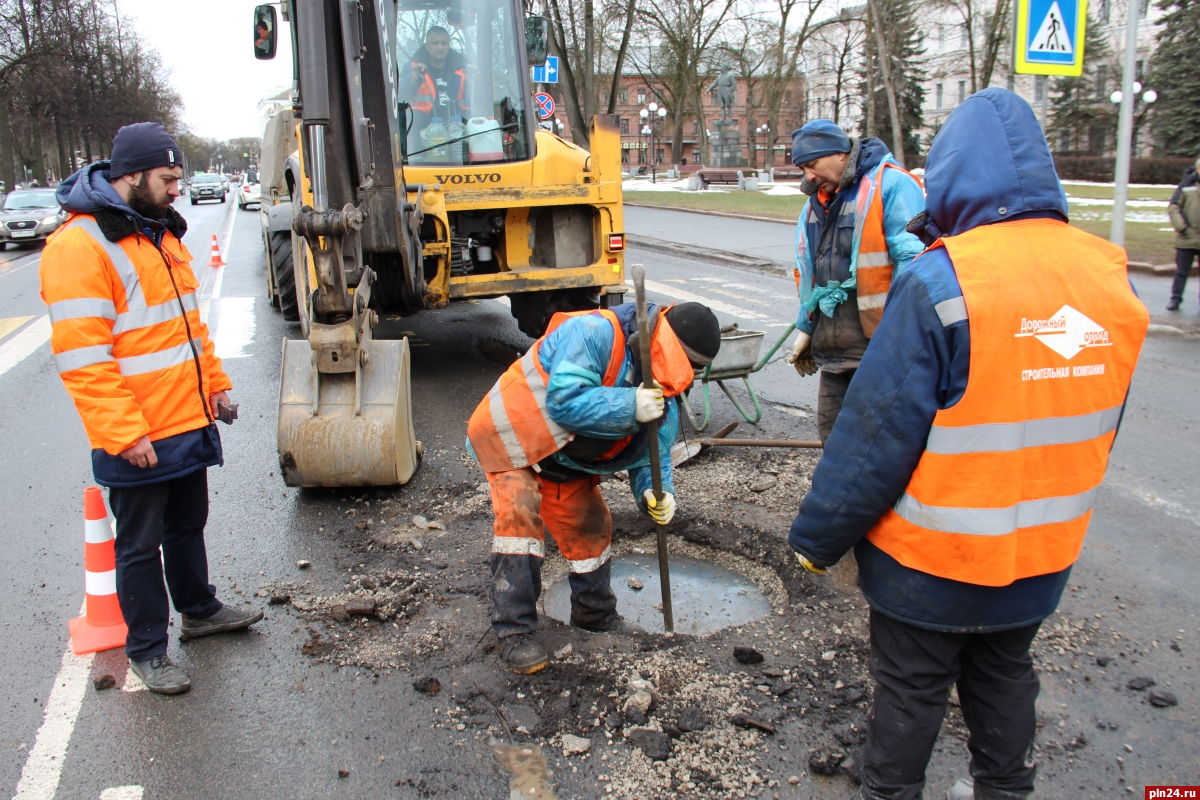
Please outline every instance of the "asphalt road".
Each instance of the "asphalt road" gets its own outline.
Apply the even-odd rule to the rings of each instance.
[[[193,692],[174,699],[135,690],[121,649],[99,654],[89,663],[67,658],[67,620],[78,614],[83,595],[81,491],[91,483],[87,440],[50,361],[44,308],[37,294],[37,251],[8,251],[0,260],[0,479],[6,511],[0,518],[0,610],[9,644],[0,650],[0,785],[22,786],[21,797],[112,798],[429,796],[424,779],[450,797],[507,798],[508,789],[482,742],[429,720],[447,701],[413,692],[410,675],[315,664],[300,651],[308,636],[294,617],[273,607],[251,633],[171,644],[171,655],[193,676]],[[1200,392],[1194,338],[1155,336],[1145,346],[1124,422],[1064,613],[1102,625],[1105,641],[1070,663],[1048,652],[1040,708],[1047,735],[1078,731],[1089,743],[1045,766],[1039,797],[1114,797],[1123,786],[1186,781],[1197,775],[1200,695],[1193,672],[1200,640],[1200,591],[1193,577],[1200,566],[1200,504],[1195,489],[1200,426],[1192,399]],[[213,233],[229,239],[223,273],[196,266],[208,315],[243,417],[223,434],[227,466],[209,471],[212,503],[208,535],[211,577],[224,602],[263,604],[253,593],[263,583],[298,579],[297,559],[314,563],[303,579],[338,590],[363,557],[324,524],[344,506],[378,493],[287,490],[280,477],[274,443],[280,339],[300,335],[263,301],[264,269],[257,214],[226,205],[183,205],[190,228],[185,242],[202,265]],[[427,456],[414,481],[391,495],[418,510],[439,508],[442,490],[482,478],[462,452],[466,418],[503,368],[480,353],[479,341],[493,338],[521,349],[528,344],[501,302],[485,301],[383,323],[380,331],[411,338],[416,426]],[[652,300],[706,301],[724,322],[763,332],[770,345],[795,317],[792,281],[780,273],[631,247],[628,262],[646,264]],[[789,366],[775,362],[752,378],[765,409],[764,428],[812,433],[816,378],[799,381]],[[644,222],[639,209],[627,209],[631,229],[706,230],[705,248],[723,236],[740,236],[738,221],[683,214]],[[1134,674],[1149,676],[1179,697],[1179,707],[1158,710],[1121,686]],[[775,788],[784,797],[840,797],[850,792],[843,779]],[[930,789],[966,772],[961,747],[935,758]],[[1136,277],[1135,283],[1149,304],[1165,298],[1164,279]],[[714,388],[714,427],[737,418],[728,401]],[[87,678],[113,675],[118,688],[99,693]],[[1095,655],[1115,659],[1106,671],[1094,666]],[[1107,639],[1110,624],[1119,626],[1121,639]],[[594,782],[575,792],[602,794]],[[730,390],[745,404],[741,382]],[[1184,312],[1196,313],[1194,294]]]

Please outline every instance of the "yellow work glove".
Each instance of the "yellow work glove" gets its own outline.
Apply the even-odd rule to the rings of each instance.
[[[797,331],[797,337],[794,343],[792,351],[785,359],[787,363],[792,364],[801,377],[813,375],[819,370],[811,353],[811,336],[803,331]]]
[[[652,388],[638,387],[635,393],[635,420],[640,423],[646,423],[659,418],[664,413],[664,396],[661,388]]]
[[[803,555],[797,552],[795,555],[797,562],[807,571],[811,573],[820,575],[826,573],[827,569],[824,567],[819,567],[815,565]]]
[[[672,494],[664,491],[661,501],[657,501],[652,489],[647,489],[643,494],[646,512],[658,525],[665,525],[671,521],[675,512],[675,502]]]

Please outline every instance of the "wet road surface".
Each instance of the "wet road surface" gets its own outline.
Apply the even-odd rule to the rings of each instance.
[[[39,250],[0,253],[0,428],[5,444],[0,466],[5,512],[0,519],[0,614],[9,645],[0,651],[0,782],[15,789],[26,772],[23,797],[94,798],[116,787],[134,787],[121,797],[309,797],[424,796],[507,798],[508,789],[483,741],[441,723],[449,698],[416,693],[407,673],[315,663],[300,651],[309,639],[305,623],[283,607],[267,607],[267,618],[248,633],[171,644],[171,656],[193,675],[193,692],[174,699],[135,690],[121,649],[96,655],[83,672],[67,651],[66,621],[78,613],[83,595],[81,492],[91,481],[86,437],[51,363],[36,274]],[[1042,739],[1058,747],[1044,752],[1039,797],[1113,797],[1149,783],[1186,782],[1198,762],[1196,666],[1200,506],[1195,490],[1200,424],[1193,399],[1200,390],[1194,339],[1170,336],[1147,341],[1087,543],[1061,611],[1089,637],[1085,645],[1063,633],[1043,651]],[[355,501],[387,495],[416,513],[454,513],[453,488],[479,484],[483,475],[463,454],[466,418],[503,368],[479,353],[479,340],[491,337],[521,349],[528,344],[501,301],[456,304],[444,311],[384,321],[380,332],[410,336],[416,423],[427,456],[412,483],[392,493],[285,489],[274,449],[280,338],[300,336],[263,300],[265,280],[257,213],[227,205],[178,206],[189,222],[188,237],[209,318],[242,417],[233,428],[221,427],[227,466],[210,471],[211,507],[208,536],[211,579],[224,602],[266,606],[259,585],[302,579],[329,592],[341,590],[367,557],[341,536],[336,520]],[[706,301],[724,322],[764,331],[769,345],[795,317],[792,280],[777,273],[631,248],[628,263],[646,264],[652,300]],[[753,378],[765,408],[764,430],[811,439],[816,378],[798,380],[790,367],[777,361]],[[806,778],[755,792],[784,797],[844,797],[851,791],[846,779]],[[930,767],[930,797],[965,773],[965,747],[949,739]],[[475,525],[472,542],[444,536],[456,569],[486,571],[486,535]],[[1179,697],[1178,707],[1157,710],[1123,686],[1134,675],[1147,675]],[[810,741],[800,740],[787,753],[771,750],[777,778],[804,773]],[[51,690],[86,678],[79,703],[61,702],[46,716]],[[203,268],[213,233],[228,241],[224,272]],[[586,768],[564,796],[603,796]],[[714,386],[714,428],[739,418]],[[1165,279],[1134,277],[1148,303],[1163,294]],[[117,688],[96,692],[89,679],[112,674]],[[488,628],[481,615],[463,624],[479,636]],[[705,216],[701,224],[736,226],[737,221]],[[494,654],[478,668],[498,670]],[[295,564],[300,558],[314,565],[302,574]],[[855,596],[852,579],[838,590]]]

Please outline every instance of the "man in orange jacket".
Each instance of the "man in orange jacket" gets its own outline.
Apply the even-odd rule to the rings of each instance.
[[[168,600],[163,575],[182,620],[182,639],[248,627],[262,618],[262,612],[222,606],[209,582],[203,534],[208,512],[207,467],[223,464],[221,442],[213,421],[228,405],[230,384],[199,314],[190,254],[181,242],[187,224],[170,205],[179,194],[183,155],[168,131],[153,122],[122,127],[114,140],[111,161],[88,165],[61,183],[56,196],[71,217],[50,239],[40,263],[41,291],[53,325],[51,343],[57,369],[80,414],[91,445],[96,482],[110,488],[109,500],[116,519],[116,590],[128,630],[126,646],[132,670],[152,692],[177,695],[190,689],[190,677],[167,657]]]

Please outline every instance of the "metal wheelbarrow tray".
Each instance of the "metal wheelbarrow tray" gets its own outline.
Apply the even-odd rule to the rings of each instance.
[[[755,425],[761,420],[762,412],[761,406],[749,379],[749,375],[762,369],[796,327],[792,324],[769,350],[765,357],[758,359],[765,332],[739,329],[736,324],[721,328],[722,339],[720,348],[713,362],[702,370],[696,370],[696,378],[701,381],[704,401],[703,416],[698,419],[691,409],[686,393],[680,396],[693,428],[697,432],[705,431],[711,419],[711,401],[709,383],[715,381],[747,422]],[[753,415],[744,410],[723,381],[739,378],[742,380],[748,392],[754,407]]]

